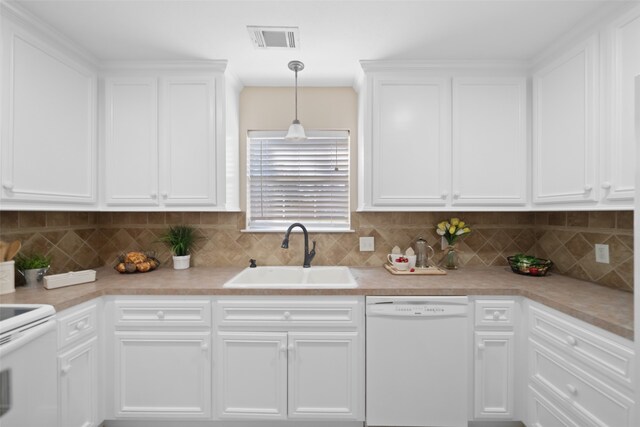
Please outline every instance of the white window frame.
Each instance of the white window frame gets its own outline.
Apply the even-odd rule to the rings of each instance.
[[[251,167],[251,148],[252,142],[261,139],[283,139],[287,131],[251,131],[247,132],[246,155],[246,228],[242,231],[253,232],[284,232],[289,225],[296,222],[302,223],[309,231],[318,232],[354,232],[351,228],[351,193],[350,189],[351,161],[350,131],[346,130],[306,130],[308,141],[295,142],[302,145],[316,138],[324,139],[331,138],[346,138],[346,164],[347,168],[346,181],[346,220],[342,219],[334,223],[322,221],[315,223],[308,218],[287,217],[281,221],[273,220],[254,220],[252,213],[252,184]],[[340,157],[344,159],[344,146]],[[340,214],[340,218],[344,218],[344,214]],[[345,164],[342,159],[341,164]]]

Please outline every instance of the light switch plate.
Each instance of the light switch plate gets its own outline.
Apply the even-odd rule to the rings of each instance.
[[[359,240],[360,250],[361,252],[368,251],[374,251],[374,237],[360,237]]]
[[[601,263],[609,264],[610,262],[609,251],[609,245],[603,244],[595,244],[595,254],[596,262]]]

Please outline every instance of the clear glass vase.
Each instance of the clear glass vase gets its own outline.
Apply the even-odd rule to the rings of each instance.
[[[445,255],[442,264],[444,268],[452,270],[458,269],[459,262],[457,249],[455,245],[449,245],[445,250]]]

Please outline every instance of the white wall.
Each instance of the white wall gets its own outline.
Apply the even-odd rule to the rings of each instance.
[[[358,96],[354,89],[349,87],[314,87],[298,88],[298,117],[305,129],[323,130],[332,129],[349,130],[351,143],[350,176],[352,208],[355,208],[356,195],[357,135],[357,114]],[[295,116],[294,101],[294,89],[279,87],[245,87],[240,94],[240,206],[241,210],[246,211],[246,137],[248,131],[261,130],[287,130]]]

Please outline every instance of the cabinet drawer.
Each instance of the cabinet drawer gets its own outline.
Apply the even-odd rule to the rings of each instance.
[[[62,348],[68,345],[76,342],[97,332],[97,304],[93,303],[83,308],[67,310],[60,313],[58,320],[58,348]]]
[[[581,419],[567,409],[553,401],[554,399],[547,396],[532,383],[529,387],[529,413],[531,426],[536,427],[584,427],[589,425],[589,423]]]
[[[211,327],[211,305],[209,300],[118,300],[114,302],[115,312],[115,326],[171,326],[175,327],[186,326],[194,326]]]
[[[530,332],[546,339],[556,346],[608,378],[613,378],[626,385],[631,387],[633,376],[633,360],[634,354],[632,349],[607,338],[587,328],[589,324],[582,327],[578,325],[579,320],[575,320],[571,323],[558,316],[543,310],[533,305],[529,305],[529,324]]]
[[[242,326],[249,325],[253,326],[288,325],[308,326],[319,325],[331,327],[354,327],[359,325],[363,305],[356,300],[331,301],[283,300],[264,301],[220,300],[216,309],[216,316],[217,324],[223,326]]]
[[[509,327],[514,327],[515,305],[515,301],[511,300],[481,300],[476,300],[475,305],[475,326],[492,327],[500,327],[504,326]]]
[[[531,379],[547,390],[561,402],[568,406],[595,425],[599,426],[620,427],[631,426],[631,410],[633,406],[633,401],[618,391],[608,386],[572,364],[564,357],[530,338],[529,342],[530,352],[530,369]]]

